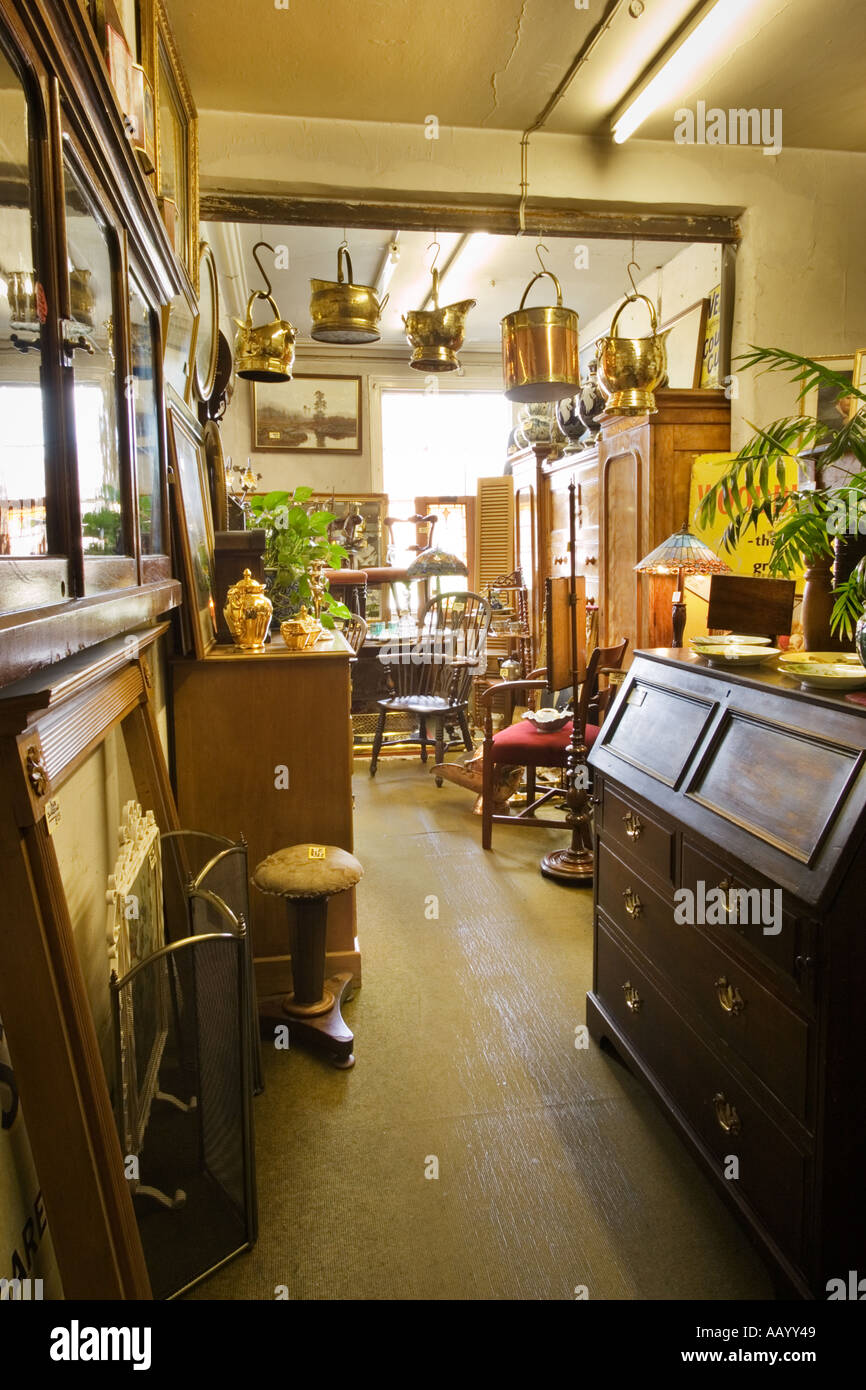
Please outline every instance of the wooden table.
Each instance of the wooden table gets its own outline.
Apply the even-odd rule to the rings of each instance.
[[[308,652],[289,652],[278,634],[261,655],[217,645],[203,661],[176,660],[172,665],[175,776],[180,818],[183,826],[248,840],[250,871],[260,860],[279,849],[306,841],[353,849],[350,673],[351,647],[336,633]],[[258,998],[287,993],[292,986],[285,906],[281,900],[264,897],[251,888],[252,935]],[[361,958],[355,931],[355,895],[352,889],[330,902],[327,948],[327,974],[349,970],[360,984]]]

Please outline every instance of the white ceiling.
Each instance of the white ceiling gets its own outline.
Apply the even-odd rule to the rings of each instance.
[[[588,9],[576,9],[571,0],[317,0],[290,0],[285,10],[268,0],[219,0],[167,0],[198,108],[360,121],[420,123],[434,113],[442,125],[522,130],[533,121],[596,25],[612,10],[614,0],[589,0]],[[702,99],[710,106],[783,108],[785,145],[866,151],[866,103],[863,99],[866,3],[857,0],[752,0],[748,19],[739,21],[688,92],[673,93],[668,106],[640,130],[640,136],[671,140],[675,108]],[[548,130],[607,135],[611,113],[694,8],[697,0],[645,0],[644,12],[634,20],[624,2],[547,125]]]
[[[213,247],[225,289],[231,292],[230,278],[235,275],[235,314],[253,289],[264,288],[251,252],[258,239],[288,250],[289,269],[274,269],[275,257],[260,251],[262,263],[269,267],[279,311],[297,327],[299,346],[310,342],[310,278],[337,281],[337,252],[343,229],[212,224],[202,224],[202,235]],[[441,305],[473,297],[477,303],[467,316],[465,346],[469,350],[499,350],[501,317],[517,308],[525,288],[538,267],[535,238],[475,234],[440,286]],[[561,282],[564,303],[576,310],[585,325],[628,289],[626,267],[631,255],[630,241],[586,241],[588,268],[575,269],[575,240],[549,237],[543,259]],[[390,299],[382,317],[381,349],[406,346],[401,314],[422,307],[432,284],[428,268],[434,256],[429,232],[400,232],[400,257],[389,286]],[[350,229],[347,233],[355,283],[373,285],[395,230]],[[682,248],[682,243],[638,242],[634,252],[641,269],[636,279],[667,263]],[[555,303],[555,289],[548,278],[533,286],[527,304]],[[438,268],[444,267],[461,237],[453,233],[439,233]],[[265,321],[263,308],[255,322]]]

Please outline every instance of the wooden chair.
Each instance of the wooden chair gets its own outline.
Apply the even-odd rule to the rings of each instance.
[[[342,635],[349,644],[356,655],[360,651],[366,640],[369,629],[366,620],[359,615],[353,614],[349,620],[345,621],[341,630]]]
[[[510,724],[494,734],[492,724],[492,702],[499,694],[506,693],[513,714],[515,694],[548,689],[543,667],[524,680],[496,683],[478,697],[478,702],[485,710],[482,776],[482,845],[485,850],[492,848],[492,823],[547,825],[562,829],[564,821],[538,818],[535,811],[557,793],[558,789],[548,790],[539,797],[536,793],[536,774],[539,767],[565,768],[572,735],[572,720],[556,733],[538,733],[526,719]],[[596,647],[590,656],[575,708],[578,727],[589,750],[599,733],[599,726],[611,694],[610,688],[600,688],[600,678],[620,670],[629,639],[611,648]],[[504,765],[526,767],[527,805],[518,815],[494,813],[494,778],[497,767]],[[590,708],[598,722],[588,723]]]
[[[492,611],[487,599],[470,591],[437,596],[429,600],[422,615],[418,638],[394,640],[380,658],[388,669],[390,697],[377,702],[379,715],[371,756],[370,775],[375,776],[381,747],[396,743],[420,743],[421,762],[426,764],[428,743],[434,743],[437,764],[443,761],[445,750],[458,740],[446,740],[446,730],[459,729],[466,750],[474,751],[467,715],[468,697],[474,675],[486,665],[486,639]],[[389,713],[409,713],[418,719],[418,737],[401,734],[384,741],[385,722]],[[428,739],[428,723],[433,725],[434,738]],[[442,778],[436,777],[437,786],[442,786]]]

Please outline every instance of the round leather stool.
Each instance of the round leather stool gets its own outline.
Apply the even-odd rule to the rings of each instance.
[[[363,867],[351,853],[337,847],[302,843],[279,851],[258,863],[251,881],[261,892],[285,898],[295,906],[289,914],[290,945],[294,991],[279,1002],[277,1010],[263,1010],[270,1022],[288,1024],[290,1038],[324,1050],[334,1065],[343,1069],[354,1065],[353,1036],[344,1023],[341,1012],[343,998],[352,981],[352,972],[344,972],[325,981],[328,898],[352,888],[363,876]]]

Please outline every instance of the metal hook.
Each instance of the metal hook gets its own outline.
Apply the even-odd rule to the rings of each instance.
[[[344,248],[348,249],[348,243],[346,234],[346,230],[344,227],[343,238],[341,242],[338,247],[338,251]]]
[[[535,249],[537,258],[543,273],[548,274],[548,269],[542,260],[541,253],[543,251],[547,254],[549,254],[549,248],[540,241],[537,244]]]
[[[266,297],[272,297],[272,284],[270,278],[262,265],[257,253],[260,247],[263,247],[275,255],[275,250],[273,246],[263,241],[258,241],[254,247],[252,253],[254,259],[266,284]]]
[[[436,248],[436,253],[429,268],[431,275],[435,268],[441,250],[441,246],[434,231],[434,240],[430,242],[426,248],[428,252],[434,245]]]
[[[633,260],[628,263],[627,272],[633,293],[632,297],[636,299],[639,295],[639,291],[634,279],[632,272],[632,266],[640,274],[640,265],[635,261]]]

